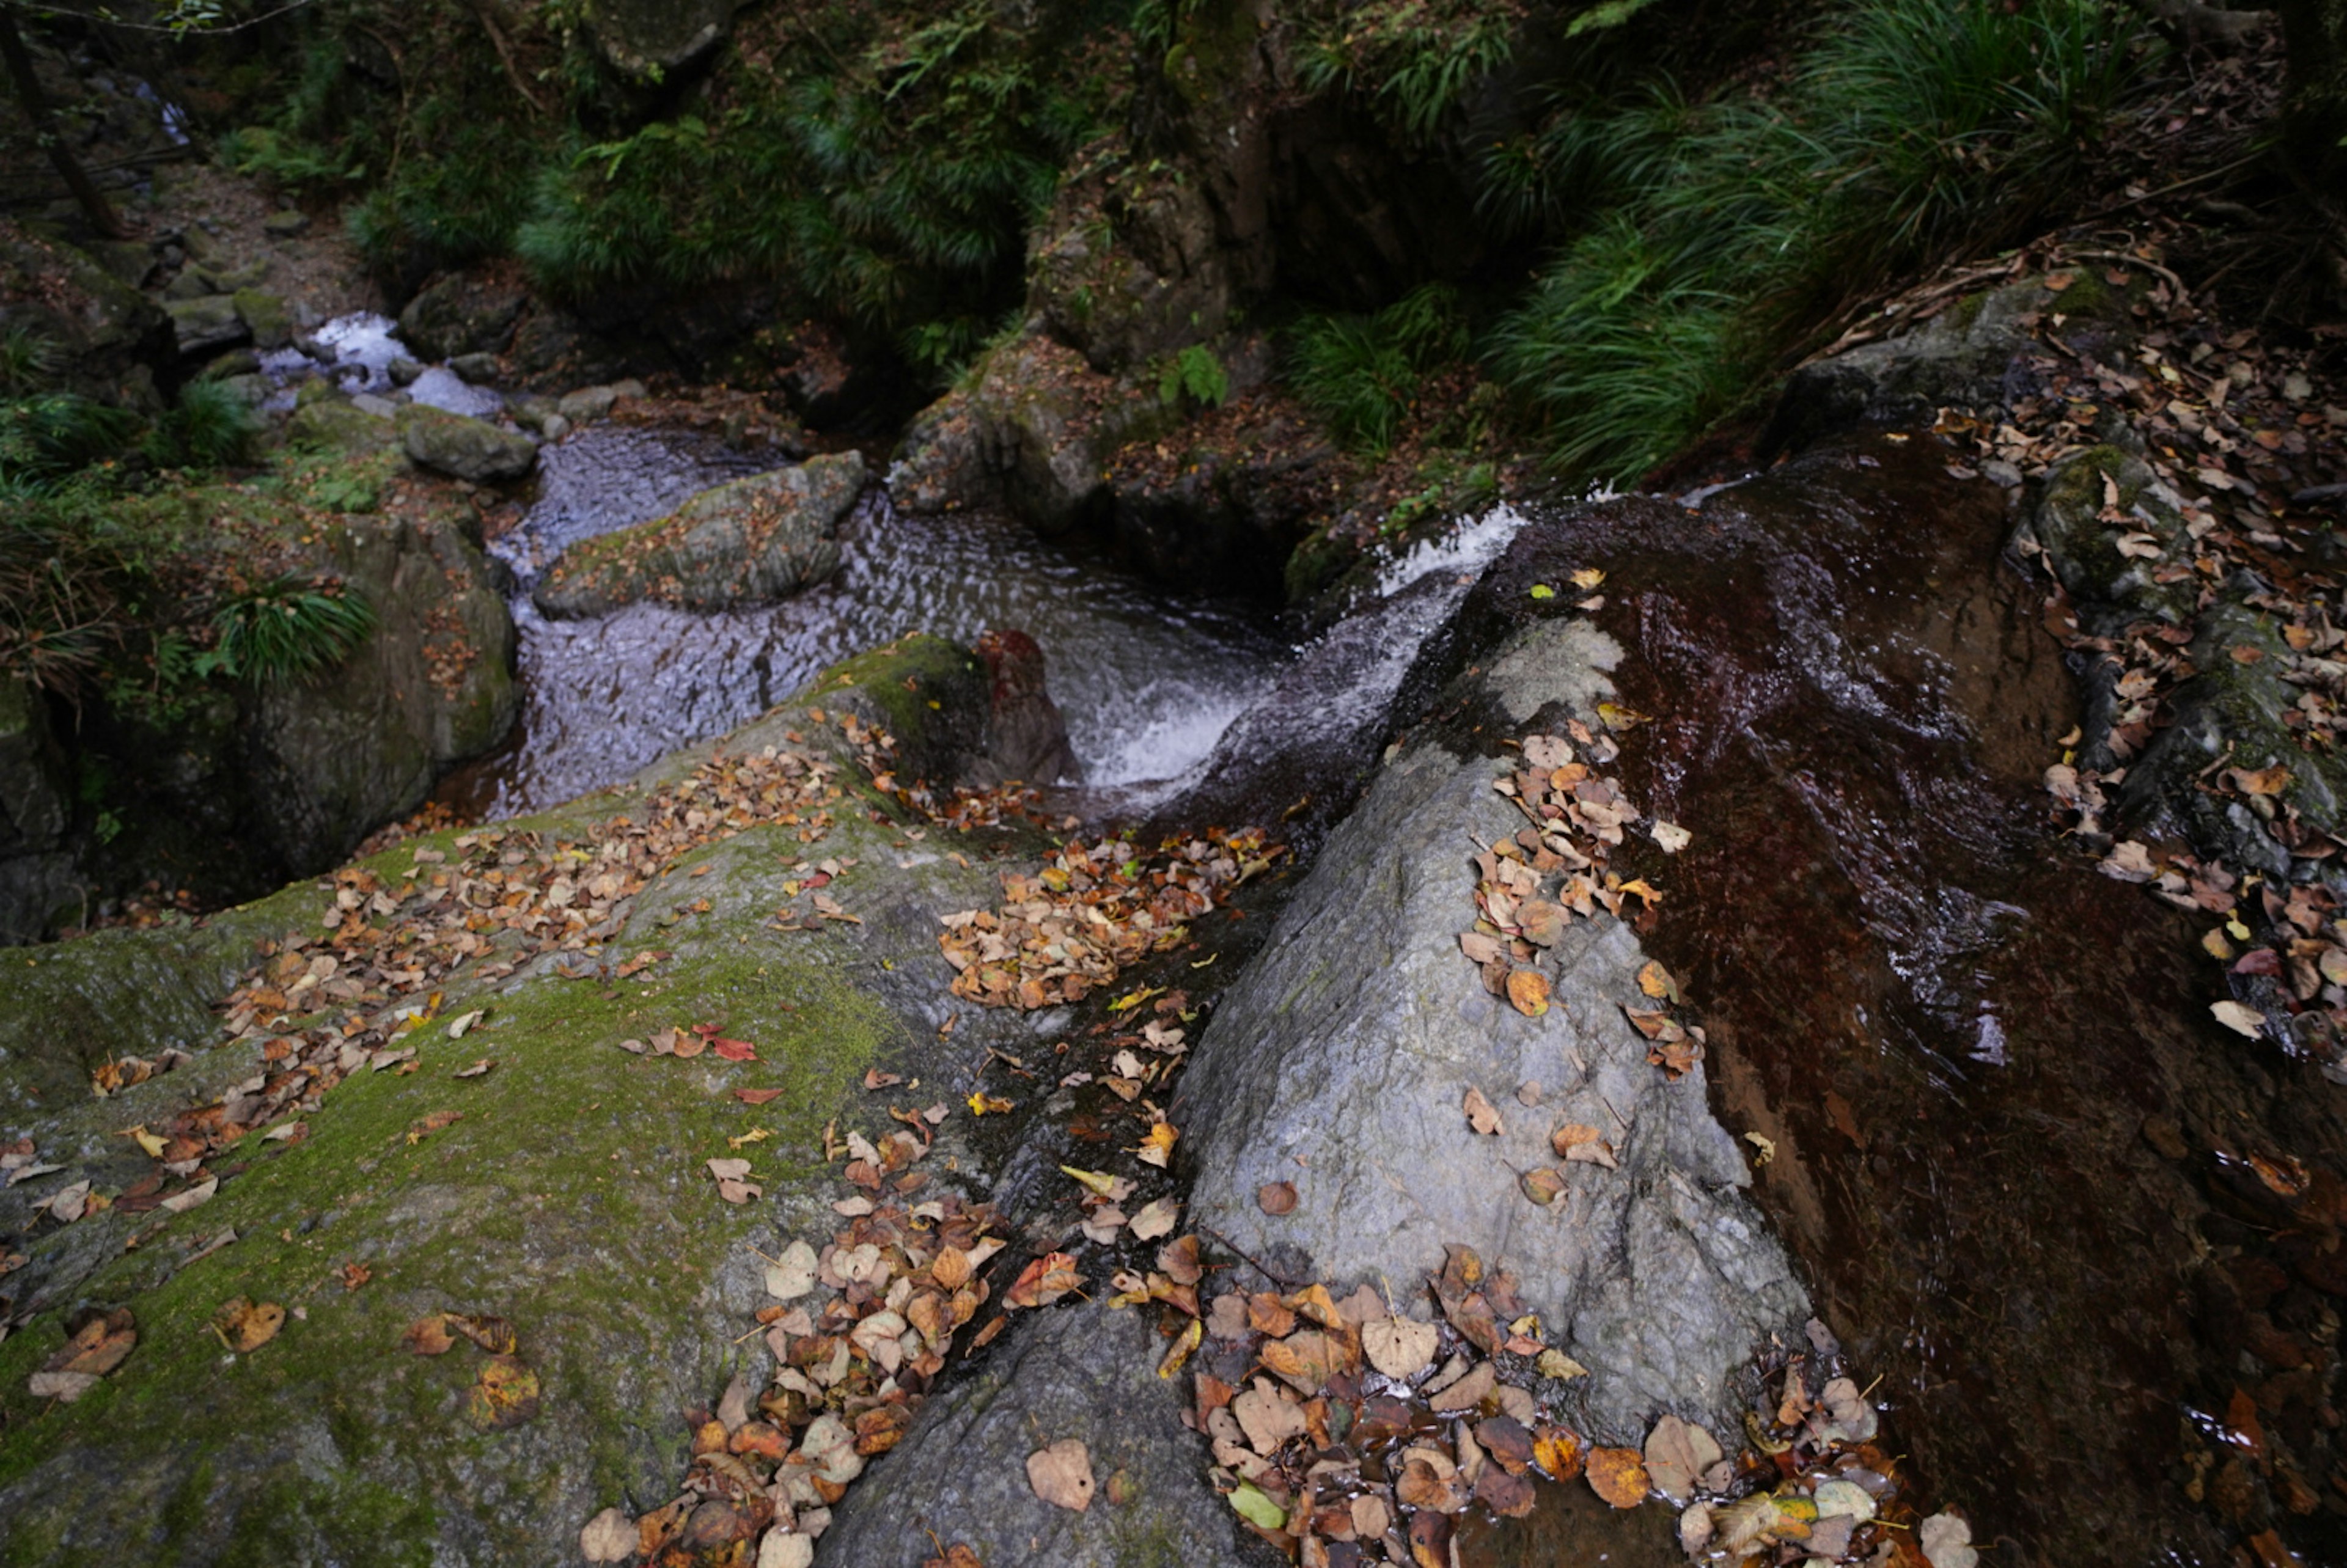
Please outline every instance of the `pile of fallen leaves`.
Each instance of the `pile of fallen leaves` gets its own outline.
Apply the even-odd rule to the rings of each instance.
[[[876,1138],[826,1127],[824,1150],[852,1190],[832,1206],[846,1223],[821,1247],[800,1238],[765,1259],[768,1304],[756,1317],[775,1370],[753,1402],[754,1380],[738,1378],[712,1411],[694,1421],[692,1460],[678,1498],[639,1517],[609,1508],[584,1527],[580,1544],[589,1562],[612,1563],[641,1556],[663,1568],[739,1560],[787,1568],[805,1568],[835,1504],[869,1460],[897,1443],[964,1330],[996,1296],[986,1266],[1007,1245],[995,1232],[1007,1228],[990,1205],[951,1194],[914,1202],[928,1175],[917,1169],[948,1109],[941,1103],[924,1110],[890,1107],[897,1128]],[[971,1352],[1001,1333],[1010,1311],[1049,1305],[1081,1284],[1064,1254],[1031,1260],[966,1347]],[[727,1202],[756,1194],[746,1159],[707,1162]],[[893,1080],[876,1073],[873,1088],[893,1087]]]
[[[755,826],[783,824],[809,844],[824,836],[842,794],[832,762],[805,750],[767,748],[753,755],[717,755],[647,797],[640,813],[589,825],[576,840],[494,826],[457,835],[447,851],[418,847],[404,874],[390,879],[364,866],[339,870],[321,936],[296,935],[264,948],[267,961],[246,977],[223,1004],[228,1043],[254,1049],[258,1069],[220,1100],[128,1131],[159,1168],[113,1200],[125,1212],[193,1207],[242,1166],[213,1170],[208,1163],[263,1127],[269,1139],[295,1140],[329,1090],[358,1071],[415,1072],[419,1053],[409,1037],[438,1022],[444,989],[459,978],[495,980],[540,958],[587,966],[562,973],[597,973],[602,947],[620,934],[638,900],[686,853]],[[169,1052],[154,1061],[127,1058],[100,1066],[92,1085],[104,1097],[169,1069],[180,1056]],[[607,968],[624,979],[657,959],[650,952]],[[481,1018],[477,1009],[446,1022],[446,1033],[458,1039]],[[74,1218],[100,1196],[82,1193]]]
[[[2107,748],[2118,765],[2096,771],[2070,753],[2045,772],[2046,787],[2065,826],[2113,877],[2148,885],[2170,904],[2221,917],[2202,944],[2226,968],[2234,996],[2211,1009],[2225,1026],[2339,1068],[2347,1053],[2347,953],[2334,924],[2337,900],[2326,886],[2342,841],[2303,820],[2291,786],[2306,765],[2287,755],[2236,755],[2231,740],[2194,786],[2230,805],[2232,821],[2268,838],[2279,876],[2113,838],[2106,815],[2133,759],[2172,722],[2177,690],[2198,674],[2189,651],[2209,610],[2235,604],[2271,618],[2280,641],[2240,642],[2221,655],[2246,667],[2264,663],[2299,695],[2280,716],[2302,753],[2336,753],[2347,696],[2340,576],[2318,565],[2336,520],[2347,408],[2325,400],[2310,352],[2269,346],[2254,330],[2229,330],[2200,310],[2149,243],[2125,252],[2055,253],[2046,283],[2060,298],[2083,264],[2101,263],[2112,286],[2142,282],[2132,368],[2117,368],[2081,356],[2065,343],[2058,308],[2031,323],[2041,348],[2031,358],[2040,390],[1998,415],[1942,410],[1939,431],[1972,444],[1985,467],[2006,465],[2008,478],[2042,478],[2055,463],[2106,441],[2113,417],[2134,427],[2168,516],[2124,500],[2114,477],[2105,474],[2099,519],[2116,550],[2160,586],[2188,590],[2181,623],[2151,617],[2089,632],[2057,581],[2047,597],[2045,625],[2110,688]]]
[[[1605,866],[1610,853],[1642,815],[1615,781],[1595,771],[1619,755],[1617,743],[1574,720],[1568,724],[1569,736],[1530,734],[1521,742],[1522,765],[1493,782],[1493,788],[1514,802],[1532,825],[1487,846],[1477,841],[1477,921],[1459,938],[1461,951],[1479,968],[1485,989],[1529,1017],[1547,1012],[1553,982],[1539,966],[1556,948],[1573,919],[1620,915],[1626,900],[1635,897],[1651,909],[1663,895],[1641,877],[1625,881]],[[1690,841],[1685,830],[1656,819],[1651,835],[1672,853]],[[1626,726],[1640,717],[1614,709],[1614,722]]]
[[[1777,1408],[1750,1413],[1737,1451],[1676,1415],[1659,1419],[1641,1449],[1593,1446],[1552,1413],[1554,1392],[1586,1370],[1541,1338],[1541,1326],[1516,1297],[1516,1281],[1464,1247],[1451,1247],[1442,1271],[1427,1282],[1435,1313],[1421,1318],[1365,1286],[1340,1299],[1319,1283],[1292,1292],[1224,1290],[1201,1312],[1198,1238],[1185,1235],[1160,1250],[1160,1273],[1119,1280],[1118,1304],[1152,1299],[1169,1306],[1162,1377],[1193,1367],[1190,1419],[1211,1442],[1216,1486],[1253,1532],[1312,1568],[1380,1563],[1438,1565],[1451,1562],[1451,1537],[1471,1510],[1521,1518],[1535,1506],[1534,1477],[1585,1481],[1611,1506],[1626,1510],[1655,1499],[1680,1510],[1681,1543],[1696,1561],[1921,1563],[1892,1460],[1875,1447],[1877,1414],[1839,1364],[1839,1349],[1820,1323],[1809,1326],[1810,1351],[1784,1358]],[[1941,1514],[1922,1528],[1938,1568],[1966,1563],[1963,1521]]]
[[[1188,938],[1187,923],[1210,910],[1286,852],[1257,829],[1217,830],[1186,840],[1168,840],[1155,854],[1144,854],[1119,838],[1063,845],[1036,875],[1005,874],[1004,900],[999,910],[970,910],[946,915],[939,947],[957,971],[951,991],[981,1006],[1030,1009],[1081,1000],[1093,990],[1112,984],[1122,969],[1153,953],[1167,951]]]

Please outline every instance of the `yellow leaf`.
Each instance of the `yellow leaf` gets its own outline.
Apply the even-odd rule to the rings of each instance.
[[[1173,1148],[1179,1134],[1176,1129],[1168,1123],[1160,1122],[1155,1123],[1135,1153],[1145,1163],[1163,1168],[1168,1164]]]
[[[772,1136],[770,1131],[763,1127],[755,1127],[739,1137],[729,1137],[727,1141],[730,1146],[737,1151],[748,1144],[763,1141]]]
[[[981,1091],[973,1092],[966,1102],[973,1114],[982,1116],[989,1113],[1001,1114],[1010,1112],[1014,1109],[1013,1102],[1001,1097],[987,1095]]]
[[[1637,979],[1640,989],[1647,997],[1660,999],[1666,999],[1675,1003],[1681,999],[1676,981],[1659,962],[1649,960],[1639,970]]]
[[[1635,711],[1614,703],[1602,702],[1597,704],[1597,713],[1601,720],[1610,730],[1624,731],[1651,721],[1649,717]]]
[[[143,1124],[126,1131],[126,1135],[132,1137],[150,1158],[161,1159],[167,1146],[167,1140],[150,1132]]]
[[[1576,570],[1570,574],[1573,584],[1584,590],[1593,589],[1600,586],[1606,579],[1606,573],[1600,569],[1590,568]]]
[[[1103,1197],[1111,1196],[1116,1184],[1116,1178],[1109,1173],[1082,1170],[1061,1164],[1061,1171],[1093,1193]]]

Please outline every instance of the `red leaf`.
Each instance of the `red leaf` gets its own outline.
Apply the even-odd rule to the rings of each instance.
[[[726,1039],[718,1039],[712,1041],[711,1048],[713,1053],[723,1059],[737,1061],[758,1061],[753,1045],[748,1042]]]
[[[745,1104],[757,1105],[764,1104],[780,1096],[784,1091],[780,1089],[758,1089],[738,1088],[733,1091],[736,1098]]]

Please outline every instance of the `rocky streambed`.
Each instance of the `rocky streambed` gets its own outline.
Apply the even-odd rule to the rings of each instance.
[[[2330,1501],[2337,1120],[2319,1058],[2219,1033],[2186,917],[2065,843],[2041,777],[2096,722],[2013,541],[2045,539],[2053,482],[1992,475],[1936,412],[2021,363],[2028,327],[1988,322],[1860,361],[1837,396],[1795,383],[1783,466],[1689,498],[1634,497],[1505,518],[1291,651],[1235,613],[1165,604],[973,521],[908,523],[873,501],[830,514],[825,582],[756,614],[641,602],[596,620],[521,620],[534,743],[476,785],[524,814],[429,835],[208,921],[26,950],[0,968],[1,1245],[0,1561],[876,1563],[1675,1561],[1743,1545],[1956,1567],[1993,1543],[2017,1561],[2219,1561],[2245,1537],[2317,1560],[2338,1546]],[[1027,654],[985,630],[1035,633],[1091,788],[1021,789],[1050,721]],[[1118,760],[1084,728],[1149,714],[1189,738]],[[702,484],[678,481],[601,519],[653,524]],[[558,467],[524,539],[570,504]]]

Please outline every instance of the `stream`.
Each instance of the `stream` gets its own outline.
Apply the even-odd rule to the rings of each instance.
[[[1642,866],[1670,895],[1645,939],[1686,986],[1710,1033],[1712,1106],[1730,1131],[1767,1141],[1754,1191],[1856,1364],[1872,1370],[1911,1485],[1967,1511],[1996,1563],[2228,1563],[2241,1533],[2273,1528],[2309,1563],[2347,1563],[2334,1405],[2347,1204],[2347,1124],[2314,1071],[2213,1036],[2203,1020],[2214,987],[2190,921],[2059,844],[2037,779],[2075,719],[2075,679],[2003,548],[2010,528],[2002,490],[1951,478],[1930,436],[1870,437],[1686,505],[1640,497],[1536,519],[1495,511],[1389,570],[1375,602],[1300,647],[1256,607],[1176,595],[989,517],[907,518],[873,489],[847,524],[835,578],[775,607],[703,617],[642,604],[598,620],[548,621],[528,604],[528,583],[568,543],[663,514],[694,491],[764,465],[693,433],[600,425],[545,448],[538,500],[495,548],[515,571],[526,709],[513,741],[451,781],[443,796],[498,816],[568,799],[753,717],[839,658],[914,629],[968,641],[988,627],[1018,627],[1042,644],[1094,809],[1198,820],[1292,798],[1307,833],[1342,815],[1427,648],[1589,563],[1610,574],[1598,623],[1623,644],[1622,702],[1652,718],[1626,738],[1623,774],[1656,815],[1695,827],[1690,849]],[[1462,1561],[1492,1565],[1681,1562],[1662,1514],[1612,1515],[1577,1487],[1547,1488],[1531,1519],[1474,1522],[1460,1537]],[[2256,1173],[2294,1160],[2317,1172],[2310,1198]]]

